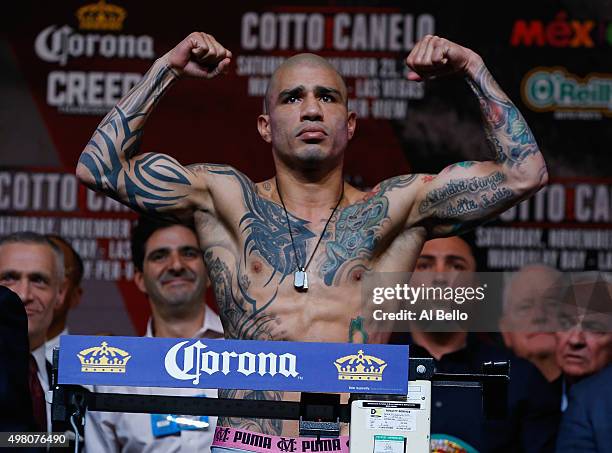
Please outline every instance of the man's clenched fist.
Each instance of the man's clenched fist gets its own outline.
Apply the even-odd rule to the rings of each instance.
[[[226,49],[211,35],[200,32],[193,32],[168,53],[165,56],[170,67],[180,75],[186,75],[192,77],[205,78],[209,79],[227,71],[232,57],[232,53]]]
[[[455,73],[470,74],[474,74],[478,67],[482,65],[482,60],[478,54],[471,50],[448,40],[437,36],[427,35],[415,45],[406,59],[407,66],[414,71],[408,74],[408,79],[419,81],[438,77]]]

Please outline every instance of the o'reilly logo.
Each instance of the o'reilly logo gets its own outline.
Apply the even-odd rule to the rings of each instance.
[[[570,73],[563,68],[536,68],[528,73],[524,78],[522,84],[522,94],[523,100],[528,107],[536,111],[585,110],[600,112],[606,115],[612,115],[612,74],[591,74],[583,78]]]
[[[297,359],[295,355],[288,353],[280,354],[259,352],[259,353],[227,351],[218,352],[209,349],[208,346],[198,340],[188,346],[189,341],[183,341],[173,346],[167,353],[165,357],[165,369],[171,377],[180,380],[193,380],[193,385],[198,385],[202,374],[212,375],[218,373],[226,375],[233,373],[239,373],[245,376],[249,376],[255,373],[261,376],[274,376],[278,374],[288,378],[294,378],[298,376],[297,367]]]

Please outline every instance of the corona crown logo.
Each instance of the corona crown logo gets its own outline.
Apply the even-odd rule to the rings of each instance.
[[[82,350],[77,355],[81,363],[81,372],[123,373],[126,371],[126,364],[131,357],[129,353],[118,348],[108,346],[107,342],[103,341],[100,346],[93,347]]]
[[[78,9],[76,13],[79,23],[79,28],[83,30],[101,30],[118,31],[123,28],[123,22],[127,15],[126,10],[116,5],[106,3],[106,0],[100,0],[96,3],[86,5]]]
[[[383,370],[388,366],[385,361],[376,357],[364,354],[363,350],[359,350],[357,355],[350,355],[337,359],[334,363],[338,371],[338,380],[382,381]]]

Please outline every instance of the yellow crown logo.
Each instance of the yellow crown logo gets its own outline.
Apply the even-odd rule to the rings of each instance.
[[[106,0],[100,0],[96,3],[86,5],[78,9],[76,13],[79,23],[79,28],[85,30],[106,30],[117,31],[123,29],[123,22],[127,15],[126,10],[116,5],[106,3]]]
[[[368,355],[364,355],[363,350],[359,350],[357,355],[350,355],[337,359],[334,363],[338,371],[338,380],[381,381],[382,381],[382,374],[387,365],[384,360]]]
[[[131,357],[128,352],[114,347],[109,347],[107,342],[103,341],[100,346],[98,346],[82,350],[77,355],[81,363],[81,372],[125,373],[126,369],[126,364]]]

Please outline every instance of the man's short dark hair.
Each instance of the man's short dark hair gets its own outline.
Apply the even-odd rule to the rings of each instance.
[[[59,235],[53,234],[48,234],[47,237],[51,242],[63,244],[70,252],[74,260],[74,269],[69,269],[69,271],[66,275],[73,285],[77,287],[81,284],[84,273],[84,266],[83,261],[79,254],[73,247],[69,241]]]
[[[470,249],[476,265],[476,271],[482,271],[483,264],[486,257],[482,248],[477,247],[476,242],[477,244],[475,230],[470,230],[457,236],[461,239],[468,245]]]
[[[158,230],[167,228],[178,225],[183,226],[189,229],[198,237],[195,227],[191,224],[168,221],[141,215],[132,229],[131,234],[131,247],[132,263],[138,271],[142,271],[144,262],[145,255],[146,243],[151,236]]]

